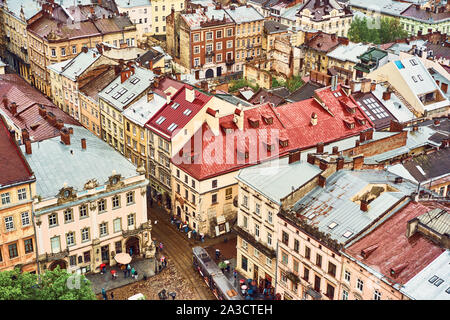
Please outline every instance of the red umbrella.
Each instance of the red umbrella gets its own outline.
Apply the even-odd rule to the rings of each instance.
[[[116,272],[117,271],[113,269],[109,272],[111,272],[111,274],[115,274]]]
[[[104,268],[105,266],[106,268],[106,264],[102,263],[100,266],[100,269]]]

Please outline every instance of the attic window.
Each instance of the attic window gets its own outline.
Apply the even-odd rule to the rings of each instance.
[[[432,278],[431,277],[428,281],[431,283],[433,283],[438,279],[440,278],[435,275],[433,275]]]
[[[121,102],[124,104],[128,103],[135,95],[133,92],[132,94],[131,94],[123,101]]]
[[[415,76],[412,76],[412,80],[417,83],[418,82]]]
[[[444,281],[444,280],[439,278],[434,284],[436,287],[440,286]]]
[[[256,128],[260,127],[259,126],[259,120],[253,118],[249,118],[248,120],[251,127]]]
[[[118,83],[117,83],[112,86],[106,91],[104,92],[107,94],[111,93],[113,89],[114,90],[118,85]]]
[[[355,125],[354,121],[344,120],[345,125],[350,129],[352,129],[356,126]]]
[[[423,77],[419,74],[418,77],[420,81],[424,81]]]
[[[280,138],[279,141],[281,147],[287,147],[288,145],[289,140],[286,138]]]
[[[360,125],[365,125],[366,123],[366,119],[365,119],[362,117],[358,117],[360,116],[356,117],[357,120]]]
[[[418,65],[418,63],[413,59],[410,60],[411,65],[416,66],[414,65]]]
[[[263,142],[263,143],[266,147],[267,151],[269,151],[269,152],[273,150],[275,145],[270,143]]]
[[[237,149],[237,154],[238,158],[243,159],[248,159],[249,155],[248,151],[242,152],[238,150]]]
[[[159,125],[161,124],[167,119],[163,116],[162,116],[155,122]]]

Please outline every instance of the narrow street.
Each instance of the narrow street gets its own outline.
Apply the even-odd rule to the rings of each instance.
[[[169,215],[161,209],[154,205],[153,208],[148,207],[149,217],[153,224],[152,237],[158,241],[163,243],[163,250],[162,254],[166,256],[170,262],[178,271],[192,286],[194,295],[193,299],[202,300],[215,300],[215,297],[198,274],[194,270],[192,266],[192,247],[195,246],[194,241],[187,238],[186,234],[179,231],[170,223]],[[154,223],[155,219],[157,222],[156,226]]]

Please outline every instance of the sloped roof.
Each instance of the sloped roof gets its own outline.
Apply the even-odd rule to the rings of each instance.
[[[33,174],[24,160],[19,149],[5,124],[1,115],[0,116],[0,189],[4,187],[12,184],[31,180],[33,178]]]
[[[285,155],[291,150],[312,147],[321,142],[327,143],[358,134],[362,131],[372,127],[368,120],[363,126],[352,117],[356,116],[366,119],[351,98],[347,98],[339,86],[333,93],[328,87],[316,92],[316,96],[327,106],[329,112],[316,101],[312,99],[281,105],[275,109],[267,103],[248,110],[241,111],[244,115],[244,131],[239,131],[233,120],[233,115],[220,118],[219,125],[233,130],[226,136],[239,142],[238,146],[226,143],[225,132],[221,129],[219,138],[211,137],[210,127],[205,123],[186,144],[184,150],[188,149],[197,142],[202,141],[201,146],[197,145],[202,156],[204,151],[215,147],[223,150],[223,155],[216,159],[204,155],[199,163],[183,163],[178,166],[195,178],[201,180],[245,167],[270,158]],[[281,136],[287,138],[289,142],[287,147],[280,147],[279,151],[252,155],[252,150],[248,150],[250,154],[246,162],[238,161],[236,157],[238,147],[241,151],[251,148],[266,149],[265,145],[273,135],[274,138]],[[346,103],[355,108],[355,114],[351,114],[343,107],[342,103]],[[317,125],[311,125],[311,113],[316,113],[318,121]],[[254,135],[258,138],[249,144],[245,141],[249,134]],[[253,128],[248,120],[259,120],[259,128]],[[265,124],[263,117],[273,117],[273,124]],[[354,121],[355,125],[353,129],[348,128],[344,121]],[[226,155],[235,155],[231,162]],[[336,97],[337,92],[342,96]]]
[[[410,202],[405,206],[394,214],[382,224],[361,239],[345,249],[345,252],[356,258],[371,269],[376,270],[385,278],[394,283],[405,284],[444,252],[444,250],[422,235],[418,232],[409,238],[406,235],[406,228],[409,221],[434,208],[439,207],[446,208],[437,203],[418,203]],[[361,251],[373,245],[378,245],[378,248],[374,251],[366,258],[361,257]],[[391,269],[404,264],[407,266],[397,275],[391,275]]]

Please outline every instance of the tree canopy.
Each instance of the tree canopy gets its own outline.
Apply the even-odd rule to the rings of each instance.
[[[400,23],[397,19],[383,17],[379,20],[379,24],[375,19],[360,18],[356,17],[351,24],[348,34],[348,38],[353,42],[365,42],[377,44],[382,44],[392,42],[398,39],[404,38],[408,36],[408,33],[402,27]]]
[[[18,269],[0,272],[0,300],[95,300],[96,297],[91,287],[90,281],[83,275],[71,274],[57,267],[54,271],[48,270],[41,275],[41,282],[39,283],[37,275],[25,272],[21,273]]]

